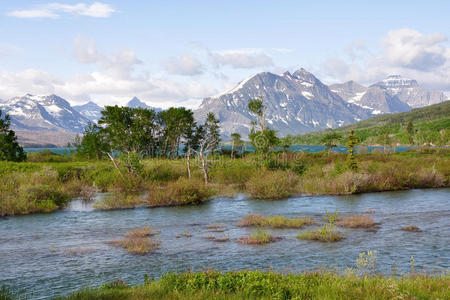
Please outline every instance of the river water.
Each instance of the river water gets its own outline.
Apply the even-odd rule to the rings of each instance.
[[[73,201],[68,209],[54,213],[4,218],[0,218],[0,286],[4,284],[12,287],[22,295],[35,299],[43,299],[58,295],[65,295],[82,287],[99,285],[107,281],[122,279],[130,283],[143,283],[145,273],[156,278],[169,271],[204,270],[210,268],[220,270],[259,269],[298,272],[323,267],[332,267],[342,270],[347,266],[354,267],[358,253],[369,250],[377,250],[377,270],[390,275],[393,268],[401,273],[410,271],[410,257],[414,256],[416,270],[423,268],[429,271],[449,270],[450,264],[450,189],[428,189],[343,196],[303,196],[277,201],[252,200],[240,195],[233,198],[218,198],[200,206],[104,211],[96,211],[78,201]],[[346,238],[336,243],[326,243],[295,239],[298,230],[268,230],[275,235],[284,237],[281,241],[264,246],[240,245],[235,239],[251,233],[252,229],[236,227],[235,223],[247,214],[282,215],[288,217],[311,216],[319,223],[323,222],[325,210],[332,212],[338,210],[341,215],[370,212],[376,222],[380,222],[382,227],[373,232],[362,229],[344,229]],[[149,225],[160,230],[161,247],[156,251],[143,256],[133,255],[106,243],[118,238],[129,229]],[[227,226],[223,233],[211,233],[205,226],[212,223],[223,223]],[[209,234],[230,236],[230,242],[219,243],[204,238]],[[418,233],[402,231],[401,228],[409,225],[419,226],[423,231]],[[193,237],[175,237],[186,230],[191,233]]]

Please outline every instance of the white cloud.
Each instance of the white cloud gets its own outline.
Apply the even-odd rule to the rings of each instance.
[[[273,51],[278,52],[284,54],[291,53],[295,51],[295,49],[287,48],[272,48]]]
[[[430,70],[443,65],[449,57],[448,56],[448,50],[441,44],[448,40],[447,36],[437,33],[426,35],[414,30],[408,29],[397,30],[389,31],[383,42],[385,49],[385,56],[392,65],[419,70]]]
[[[164,65],[165,69],[171,74],[190,76],[202,74],[204,70],[204,67],[200,61],[190,54],[187,54],[182,56],[170,58]]]
[[[65,77],[57,77],[43,71],[31,69],[19,72],[0,71],[0,99],[8,99],[28,93],[35,94],[49,94],[53,93],[61,96],[73,103],[83,103],[92,99],[102,105],[123,104],[130,100],[134,95],[150,104],[160,107],[178,106],[183,105],[195,108],[202,98],[213,95],[217,92],[210,84],[205,84],[195,81],[182,80],[178,81],[172,78],[160,77],[151,77],[145,74],[139,74],[135,69],[136,65],[141,63],[134,51],[130,50],[121,51],[115,54],[105,54],[97,49],[94,42],[79,37],[74,40],[74,55],[76,60],[81,63],[93,65],[97,70],[87,73],[80,73]]]
[[[366,84],[371,84],[384,78],[389,75],[396,74],[406,77],[416,79],[422,86],[446,91],[450,91],[450,48],[444,44],[449,38],[441,33],[426,34],[410,29],[391,30],[380,41],[380,49],[377,54],[369,52],[368,47],[362,42],[354,43],[344,49],[345,55],[326,60],[323,66],[324,73],[330,77],[332,81],[341,81],[354,80]]]
[[[90,64],[95,63],[108,74],[114,77],[129,77],[136,65],[143,63],[136,56],[135,52],[132,50],[125,50],[113,55],[109,55],[102,53],[97,50],[94,42],[77,36],[74,41],[74,56],[79,63]]]
[[[261,49],[235,49],[233,50],[214,51],[210,53],[210,54],[214,64],[218,67],[227,65],[233,68],[238,69],[249,69],[253,68],[273,66],[274,64],[272,58],[268,55]]]
[[[24,18],[54,18],[52,19],[60,17],[59,16],[59,15],[47,9],[33,9],[29,10],[17,10],[7,13],[7,15],[11,17]]]
[[[71,5],[70,4],[54,3],[50,3],[43,5],[38,8],[34,9],[17,10],[7,13],[8,16],[20,18],[56,18],[60,17],[60,13],[68,13],[73,15],[86,16],[97,18],[107,18],[111,16],[116,10],[109,5],[104,3],[99,2],[95,2],[89,5],[85,3],[79,3]]]

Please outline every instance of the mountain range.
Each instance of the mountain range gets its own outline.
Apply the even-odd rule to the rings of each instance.
[[[208,112],[213,111],[220,119],[224,137],[234,132],[238,132],[245,137],[249,133],[251,121],[256,121],[256,117],[249,113],[247,106],[249,99],[257,97],[262,97],[266,106],[265,112],[267,123],[282,135],[295,135],[323,129],[341,127],[370,117],[379,114],[405,112],[415,108],[442,102],[446,99],[443,92],[431,91],[421,88],[415,80],[405,79],[398,75],[391,76],[368,87],[364,86],[352,81],[341,84],[326,85],[309,72],[303,68],[293,73],[286,72],[280,75],[267,72],[257,74],[242,81],[234,88],[224,93],[204,99],[201,105],[195,112],[196,119],[203,120]]]
[[[323,129],[342,127],[379,114],[404,112],[415,108],[443,102],[446,98],[443,92],[428,90],[420,87],[417,81],[394,75],[367,87],[351,81],[340,84],[326,85],[311,73],[302,68],[292,73],[275,74],[268,72],[262,72],[243,80],[232,89],[221,94],[203,99],[201,105],[194,111],[194,115],[200,123],[204,120],[208,112],[214,112],[221,122],[222,134],[226,140],[232,132],[238,132],[245,138],[251,129],[251,121],[257,120],[247,109],[249,99],[261,96],[266,107],[265,115],[268,125],[279,132],[280,136],[300,134]],[[20,142],[25,145],[37,145],[41,144],[61,146],[72,140],[76,134],[80,134],[89,122],[97,122],[101,115],[102,107],[91,101],[81,105],[71,106],[68,101],[56,95],[38,96],[27,94],[27,95],[0,102],[0,109],[10,115],[13,129],[17,132]],[[149,106],[134,96],[125,106],[132,107],[141,107],[159,111],[162,109]]]
[[[9,115],[11,119],[11,127],[16,131],[19,141],[22,145],[30,147],[39,146],[66,146],[68,142],[72,142],[77,134],[83,133],[86,125],[90,122],[97,122],[101,115],[102,107],[91,101],[81,105],[71,106],[68,101],[56,95],[40,96],[28,94],[21,97],[15,97],[6,101],[0,101],[0,109],[5,113]],[[135,107],[152,108],[135,97],[126,104],[130,107]],[[155,110],[162,110],[157,108]]]

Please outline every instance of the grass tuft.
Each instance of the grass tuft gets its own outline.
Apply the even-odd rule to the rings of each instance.
[[[116,240],[109,242],[109,244],[122,247],[124,249],[129,253],[143,255],[155,250],[159,248],[160,242],[159,240],[153,240],[149,238],[156,233],[148,226],[145,227],[137,228],[129,231],[124,234],[124,238]]]
[[[343,234],[336,229],[334,225],[327,224],[322,225],[324,226],[318,227],[312,230],[308,230],[301,232],[298,233],[297,238],[308,240],[320,241],[325,242],[336,242],[341,240],[344,238]]]
[[[315,221],[311,218],[307,217],[301,218],[286,218],[282,216],[269,216],[269,217],[257,214],[248,214],[235,225],[242,227],[255,226],[270,227],[275,229],[288,228],[301,228],[305,226],[315,224]]]
[[[280,238],[278,237],[274,237],[269,233],[261,228],[258,228],[258,229],[252,232],[251,235],[239,238],[238,241],[239,242],[243,244],[260,245],[266,244],[280,240]]]
[[[351,216],[345,217],[339,220],[338,219],[337,225],[342,227],[353,228],[369,228],[375,225],[376,224],[374,220],[371,216],[363,215],[355,215]]]
[[[403,227],[402,230],[412,232],[422,232],[422,231],[419,227],[415,226],[405,226],[407,227]]]

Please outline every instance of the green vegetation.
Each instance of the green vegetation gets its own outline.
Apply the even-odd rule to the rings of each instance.
[[[269,217],[261,215],[255,214],[248,214],[235,225],[242,227],[255,226],[270,227],[275,229],[288,228],[301,228],[305,226],[314,224],[315,223],[313,219],[308,217],[302,218],[293,218],[289,219],[282,216],[271,216]]]
[[[342,233],[336,229],[336,223],[338,219],[338,212],[333,213],[333,214],[326,212],[326,219],[328,223],[316,228],[312,230],[307,229],[306,231],[300,232],[298,233],[297,238],[301,239],[317,241],[326,242],[335,242],[339,241],[344,238]]]
[[[223,273],[215,271],[176,274],[170,273],[165,275],[158,281],[147,280],[143,285],[130,286],[120,281],[105,284],[96,289],[86,289],[69,296],[65,299],[160,299],[381,299],[450,299],[450,277],[446,275],[435,277],[424,275],[406,276],[401,278],[393,277],[371,276],[341,275],[331,272],[295,274],[284,274],[273,272],[251,271],[243,271]]]
[[[24,161],[26,158],[23,148],[18,144],[16,135],[14,131],[10,129],[10,118],[8,114],[3,115],[2,111],[0,109],[0,161],[4,160],[9,161]]]
[[[140,159],[141,171],[137,174],[124,172],[120,173],[108,160],[87,160],[76,155],[68,157],[50,153],[32,154],[34,162],[10,162],[0,161],[0,216],[54,211],[65,207],[70,198],[81,197],[86,200],[92,199],[96,192],[110,192],[94,204],[97,209],[116,209],[140,206],[162,206],[199,204],[219,195],[231,196],[236,193],[245,193],[256,199],[279,199],[300,194],[344,194],[400,190],[412,188],[445,187],[450,186],[450,151],[446,149],[418,149],[406,152],[387,155],[376,153],[364,155],[354,155],[358,163],[358,171],[353,171],[349,168],[346,154],[330,153],[301,153],[283,152],[269,154],[270,163],[262,164],[259,154],[250,154],[238,159],[224,155],[208,160],[209,170],[209,183],[205,184],[203,171],[199,168],[193,168],[189,179],[186,167],[186,159],[162,159],[152,158]]]
[[[243,244],[256,245],[261,245],[266,244],[277,241],[281,238],[277,237],[274,237],[269,233],[261,228],[259,228],[255,230],[248,236],[245,236],[238,239],[238,242]]]
[[[363,145],[381,145],[389,148],[396,144],[407,145],[420,145],[429,144],[441,146],[450,144],[450,100],[442,103],[421,108],[414,109],[408,112],[393,114],[387,114],[374,117],[343,127],[331,130],[332,129],[301,135],[294,137],[294,143],[299,144],[310,144],[315,145],[322,144],[326,137],[332,135],[345,135],[350,129],[354,129],[355,135]],[[344,145],[345,141],[341,139],[336,144]]]

